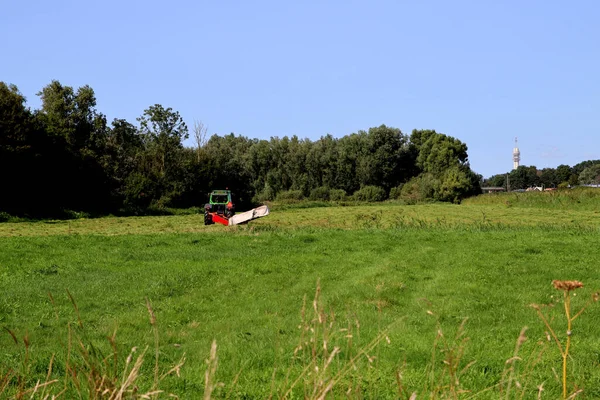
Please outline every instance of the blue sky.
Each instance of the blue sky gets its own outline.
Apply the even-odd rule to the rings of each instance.
[[[40,105],[36,93],[53,79],[70,86],[90,85],[96,92],[98,107],[109,119],[124,118],[132,122],[152,103],[178,110],[190,127],[199,119],[209,126],[209,133],[226,134],[232,132],[253,138],[293,135],[314,140],[328,133],[338,137],[385,123],[408,133],[413,129],[433,129],[458,138],[468,145],[472,169],[486,176],[511,170],[514,137],[518,135],[523,165],[549,167],[600,158],[600,78],[600,1],[458,1],[259,1],[136,1],[6,0],[0,14],[1,51],[0,80],[17,85],[33,109]]]

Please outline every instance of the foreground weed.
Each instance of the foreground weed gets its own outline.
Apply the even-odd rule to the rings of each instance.
[[[428,394],[429,399],[447,399],[458,400],[460,396],[470,392],[463,388],[460,379],[476,361],[471,361],[465,364],[463,359],[469,339],[466,335],[465,326],[467,322],[466,317],[462,322],[453,336],[447,336],[443,331],[439,316],[430,309],[428,309],[427,314],[436,318],[436,335],[433,344],[430,363],[427,369],[427,386],[422,391]],[[417,399],[417,393],[415,392],[411,395],[411,399]],[[441,368],[436,367],[440,364],[438,357],[441,356]],[[432,305],[429,301],[425,299],[428,305]]]
[[[585,310],[591,303],[596,302],[600,299],[600,293],[594,293],[587,303],[582,306],[579,311],[574,314],[571,308],[571,292],[575,290],[583,287],[583,283],[579,281],[568,281],[554,280],[552,283],[554,288],[563,292],[563,296],[564,310],[567,324],[566,335],[564,342],[560,340],[556,332],[552,327],[549,319],[542,311],[542,306],[535,304],[530,305],[535,309],[538,316],[546,326],[548,333],[551,337],[559,350],[562,358],[562,377],[561,381],[562,387],[562,398],[567,399],[568,390],[567,363],[569,356],[569,352],[571,348],[572,324]],[[573,398],[582,392],[580,388],[570,395],[569,398]]]
[[[149,346],[139,353],[137,347],[132,348],[123,365],[119,364],[116,330],[107,339],[112,351],[106,355],[88,338],[85,327],[79,313],[79,309],[72,295],[66,291],[77,316],[77,322],[74,327],[71,323],[67,323],[66,342],[59,337],[59,341],[65,350],[66,354],[63,365],[59,369],[63,371],[62,382],[58,378],[59,372],[54,370],[56,354],[51,357],[44,381],[33,376],[30,352],[30,343],[27,333],[22,340],[24,349],[20,369],[10,369],[5,372],[0,370],[0,398],[21,399],[52,399],[67,398],[120,400],[125,399],[156,399],[164,392],[157,387],[169,375],[180,375],[180,370],[185,362],[185,353],[178,362],[163,374],[159,376],[158,343],[158,335],[156,327],[156,318],[148,299],[147,306],[150,317],[150,323],[155,333],[155,362],[154,377],[151,389],[145,392],[140,390],[141,370]],[[6,328],[16,345],[20,345],[17,334]],[[58,321],[58,314],[52,295],[48,295],[55,308],[55,316]]]
[[[516,342],[512,357],[506,360],[505,366],[499,386],[500,390],[500,399],[521,399],[525,398],[525,394],[529,392],[532,384],[531,377],[536,366],[542,361],[542,357],[547,348],[547,341],[543,340],[538,341],[526,358],[522,358],[520,354],[524,343],[528,340],[526,333],[529,328],[525,327],[521,330]],[[541,399],[543,388],[543,382],[537,386],[537,398]]]
[[[380,330],[377,336],[363,347],[354,350],[354,339],[360,328],[358,321],[349,322],[347,328],[338,328],[334,312],[326,313],[322,305],[320,295],[322,290],[318,281],[312,305],[312,316],[308,311],[305,297],[301,313],[300,336],[298,344],[294,350],[294,362],[299,364],[302,370],[292,381],[293,365],[287,371],[285,384],[280,391],[280,399],[286,399],[294,396],[293,392],[296,387],[302,384],[305,399],[323,399],[331,393],[334,387],[345,386],[345,394],[347,398],[361,397],[361,379],[367,375],[364,369],[375,368],[375,351],[381,342],[385,340],[389,345],[390,341],[388,334],[389,329]],[[346,360],[340,360],[340,354],[346,354]]]

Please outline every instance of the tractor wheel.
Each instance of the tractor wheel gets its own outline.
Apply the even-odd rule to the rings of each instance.
[[[205,212],[204,217],[204,225],[210,225],[214,223],[212,219],[211,213]]]

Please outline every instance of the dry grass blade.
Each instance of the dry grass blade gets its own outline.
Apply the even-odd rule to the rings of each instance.
[[[154,384],[153,388],[155,389],[158,385],[159,375],[159,335],[157,327],[156,318],[154,311],[148,298],[146,298],[146,305],[149,315],[150,319],[150,323],[152,327],[154,335],[155,345],[155,357],[154,380]]]
[[[515,363],[522,360],[518,357],[519,351],[522,345],[527,339],[525,334],[528,328],[523,327],[516,342],[512,357],[506,361],[507,368],[505,368],[502,378],[502,382],[506,380],[506,389],[505,398],[510,399],[511,388],[513,384],[515,377]],[[501,388],[502,391],[502,385]]]
[[[7,387],[11,380],[15,375],[15,372],[11,370],[7,371],[2,377],[0,381],[0,394],[3,394],[6,390]]]
[[[118,389],[117,388],[109,398],[109,400],[122,400],[127,392],[132,389],[136,381],[139,376],[139,372],[141,367],[143,363],[143,359],[148,348],[147,346],[143,352],[139,355],[127,377],[123,382]]]
[[[32,388],[24,391],[19,394],[24,395],[31,393],[31,398],[33,399],[38,390],[46,387],[58,382],[58,378],[53,380],[42,383],[40,383],[38,379],[35,386]],[[40,395],[41,398],[45,398],[44,394]]]
[[[78,321],[79,327],[83,329],[83,325],[78,307],[73,296],[71,294],[67,288],[66,291],[68,295],[68,296],[71,301],[74,308],[75,309]]]
[[[19,341],[16,336],[11,330],[6,327],[3,327],[4,330],[9,333],[9,334],[12,338],[15,344],[18,345],[19,343]]]
[[[174,373],[175,373],[177,377],[180,377],[180,373],[181,367],[185,364],[186,360],[186,357],[185,352],[177,364],[166,372],[161,375],[160,380],[162,380],[168,376]]]
[[[218,365],[217,350],[217,345],[216,340],[213,340],[211,347],[209,358],[206,362],[207,362],[207,369],[205,373],[205,383],[204,400],[210,400],[213,392],[217,385],[215,382],[216,373]]]

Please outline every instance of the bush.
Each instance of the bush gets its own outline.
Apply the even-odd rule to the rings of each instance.
[[[386,199],[386,193],[384,189],[380,187],[376,186],[364,186],[353,194],[353,199],[357,201],[367,201],[369,202],[382,201]]]
[[[330,200],[335,201],[343,201],[345,200],[347,195],[344,189],[331,189],[329,192],[329,196]]]
[[[274,190],[271,186],[265,184],[265,188],[260,192],[256,194],[253,198],[253,202],[258,203],[263,203],[267,201],[271,201],[275,199],[276,195],[275,191]]]
[[[413,204],[424,201],[433,199],[436,189],[439,185],[439,181],[434,178],[432,174],[422,174],[413,178],[402,186],[400,198],[408,204]]]
[[[390,191],[389,198],[392,199],[396,200],[401,198],[402,189],[404,185],[405,184],[401,184],[397,186],[392,188]]]
[[[91,216],[89,213],[85,212],[70,210],[63,210],[61,217],[65,219],[75,219],[90,218]]]
[[[300,201],[304,199],[304,196],[301,190],[289,190],[287,191],[283,191],[278,193],[276,197],[276,201],[287,202]]]
[[[324,200],[326,201],[330,199],[330,188],[326,186],[322,186],[314,189],[310,191],[309,199],[314,201],[319,200]]]
[[[10,214],[9,214],[5,212],[0,211],[0,222],[8,222],[11,218]]]

